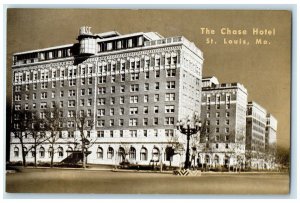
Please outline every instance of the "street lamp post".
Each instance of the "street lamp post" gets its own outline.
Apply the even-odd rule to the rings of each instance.
[[[195,134],[201,130],[201,123],[200,121],[196,121],[196,123],[192,125],[189,119],[188,118],[187,122],[183,122],[182,120],[178,121],[176,125],[178,131],[179,130],[183,135],[184,133],[187,137],[187,144],[186,155],[184,167],[186,169],[190,168],[190,160],[189,162],[190,156],[190,148],[189,144],[191,135]]]

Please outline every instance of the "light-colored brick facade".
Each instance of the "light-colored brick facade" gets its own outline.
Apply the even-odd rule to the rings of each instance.
[[[176,121],[196,112],[200,115],[203,54],[194,44],[183,37],[176,37],[164,38],[156,32],[121,35],[117,32],[111,32],[96,34],[92,34],[89,27],[82,27],[78,38],[79,43],[13,54],[13,98],[12,107],[16,113],[19,110],[34,110],[43,117],[43,110],[58,105],[61,111],[60,116],[67,119],[66,123],[61,124],[67,128],[55,145],[54,162],[60,162],[67,157],[74,148],[70,143],[79,133],[74,121],[74,114],[79,113],[86,113],[90,121],[94,124],[92,129],[86,132],[89,138],[96,143],[89,149],[91,153],[87,158],[87,163],[98,164],[118,164],[122,159],[119,152],[126,149],[130,151],[129,158],[131,163],[147,164],[161,156],[164,163],[168,163],[165,151],[170,142],[172,136],[176,134],[175,127]],[[11,141],[11,161],[22,161],[20,146],[17,139],[12,134]],[[49,144],[45,143],[38,147],[37,159],[41,162],[50,162]],[[178,156],[174,156],[173,163],[178,166],[184,161]],[[32,138],[26,138],[25,142],[28,149],[32,144]],[[16,125],[18,117],[13,114],[12,125]],[[34,161],[30,153],[26,156],[28,161]]]

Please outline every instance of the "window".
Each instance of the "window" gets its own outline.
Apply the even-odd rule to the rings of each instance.
[[[145,79],[149,79],[149,71],[146,71],[145,74]]]
[[[75,100],[69,100],[68,103],[68,107],[75,107]]]
[[[229,144],[227,142],[225,145],[226,150],[227,149],[229,148]]]
[[[123,82],[125,81],[125,74],[121,74],[120,81]]]
[[[111,83],[115,83],[115,75],[112,75],[111,78]]]
[[[124,108],[120,108],[119,114],[122,115],[124,115]]]
[[[98,77],[98,84],[101,84],[106,83],[106,76],[102,76]]]
[[[225,133],[229,133],[229,128],[225,128]]]
[[[27,104],[24,105],[25,110],[28,110],[29,109],[29,105]]]
[[[148,125],[148,118],[143,118],[143,125],[146,126]]]
[[[120,137],[123,137],[123,130],[120,130]]]
[[[68,138],[74,138],[74,131],[68,131]]]
[[[230,109],[230,104],[226,104],[226,109]]]
[[[219,129],[218,126],[215,130],[216,133],[219,133]]]
[[[88,99],[87,102],[88,100],[87,105],[87,106],[91,106],[92,104],[92,99]]]
[[[154,113],[159,113],[159,107],[158,106],[154,106]]]
[[[174,117],[166,117],[165,120],[165,125],[174,125]]]
[[[138,107],[130,107],[130,115],[133,115],[138,114]]]
[[[149,99],[149,96],[148,95],[144,95],[144,103],[148,103]]]
[[[69,86],[75,86],[76,84],[76,79],[70,79],[69,82]]]
[[[130,96],[130,103],[138,103],[138,96]]]
[[[106,87],[98,87],[98,94],[105,94],[106,92]]]
[[[97,112],[97,116],[100,117],[101,116],[105,116],[105,109],[98,109]]]
[[[63,97],[64,95],[64,91],[60,91],[60,97]]]
[[[136,118],[130,118],[129,121],[129,126],[137,126],[138,122],[138,119]]]
[[[88,84],[91,85],[92,85],[92,78],[88,78]]]
[[[114,126],[114,119],[110,119],[110,126]]]
[[[225,141],[228,141],[229,139],[229,135],[226,135],[225,137]]]
[[[124,96],[121,96],[120,99],[120,104],[124,104],[125,100]]]
[[[47,89],[48,87],[48,83],[46,82],[42,82],[41,85],[41,89]]]
[[[69,90],[69,94],[68,92],[69,97],[74,96],[75,96],[76,93],[75,90]]]
[[[111,93],[115,93],[115,86],[112,86],[111,89]]]
[[[68,121],[67,124],[68,128],[72,128],[76,126],[75,125],[74,121]]]
[[[114,105],[115,103],[115,98],[113,97],[111,97],[110,102],[111,105]]]
[[[144,106],[143,111],[144,114],[148,114],[148,106]]]
[[[218,135],[216,135],[215,140],[215,141],[219,141],[220,140],[220,136]]]
[[[167,84],[166,89],[175,89],[175,81],[167,81]]]
[[[114,151],[112,147],[109,147],[107,153],[107,158],[109,159],[113,159],[114,155]]]
[[[98,147],[97,150],[97,158],[99,159],[103,159],[103,149],[100,147]]]
[[[63,149],[64,148],[60,147],[58,149],[58,155],[61,159],[63,156]]]
[[[218,143],[216,143],[215,146],[216,149],[220,148],[219,147]]]
[[[155,90],[159,90],[159,82],[155,82]]]
[[[226,120],[225,123],[227,125],[229,125],[229,120]]]
[[[97,131],[97,137],[100,138],[100,137],[103,138],[104,136],[104,131]]]
[[[99,104],[97,105],[105,105],[106,101],[105,98],[99,98],[97,103]]]
[[[140,160],[143,161],[147,161],[147,159],[148,153],[146,148],[142,147],[142,149],[140,151]]]
[[[92,88],[88,88],[88,95],[91,95],[92,93]]]
[[[81,85],[85,85],[85,78],[82,78],[81,81]]]
[[[166,73],[166,77],[175,77],[176,75],[176,69],[168,69]]]
[[[40,105],[41,110],[42,109],[46,109],[47,107],[47,103],[46,102],[42,102]]]
[[[124,124],[124,119],[119,119],[119,126],[123,126]]]
[[[129,154],[129,159],[132,160],[136,160],[136,151],[134,147],[130,147]]]
[[[206,115],[207,118],[210,118],[210,112],[207,112]]]
[[[129,133],[130,131],[130,136],[133,137],[137,137],[137,130],[130,130]]]
[[[160,71],[158,70],[155,71],[155,76],[156,78],[160,77]]]
[[[14,157],[19,157],[19,149],[20,148],[16,147],[14,149]]]
[[[114,114],[114,108],[111,108],[110,111],[110,116],[113,116]]]
[[[219,125],[220,123],[220,121],[218,120],[216,120],[216,125]]]
[[[85,94],[85,89],[81,89],[81,96],[84,96]]]
[[[120,88],[120,92],[123,93],[125,92],[125,85],[121,85]]]
[[[165,136],[169,137],[173,137],[174,133],[174,130],[172,129],[166,129],[165,132]]]
[[[84,106],[85,102],[85,100],[84,99],[80,99],[80,106]]]
[[[139,73],[131,73],[131,81],[134,81],[139,79]]]
[[[153,120],[153,125],[158,125],[158,118],[156,116]]]
[[[175,93],[167,93],[165,96],[165,101],[175,101]]]
[[[149,91],[149,83],[145,83],[144,86],[144,91]]]
[[[156,161],[159,160],[160,153],[158,148],[154,147],[156,148],[153,148],[152,153],[152,159]]]
[[[159,94],[155,94],[154,97],[154,102],[158,102],[159,100]]]
[[[220,112],[216,112],[216,116],[217,118],[220,117]]]
[[[130,87],[130,91],[132,92],[136,92],[139,91],[139,85],[137,84],[132,84]]]
[[[97,126],[100,127],[104,127],[105,125],[105,120],[98,120],[97,122]]]
[[[42,92],[41,95],[41,99],[47,99],[47,92]]]
[[[165,113],[174,113],[175,111],[175,106],[173,105],[168,105],[166,106],[165,107]]]

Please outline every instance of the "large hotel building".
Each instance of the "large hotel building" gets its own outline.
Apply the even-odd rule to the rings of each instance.
[[[182,36],[165,38],[156,32],[136,33],[123,35],[114,31],[97,34],[92,34],[89,27],[82,27],[79,32],[78,43],[59,46],[13,54],[13,98],[12,107],[15,113],[12,119],[12,124],[16,129],[18,125],[18,111],[25,110],[37,112],[41,118],[45,117],[44,110],[58,105],[60,112],[60,116],[66,118],[66,122],[61,124],[68,129],[63,131],[54,148],[54,162],[62,162],[75,147],[69,143],[79,134],[74,118],[75,114],[86,114],[89,122],[94,124],[91,129],[85,132],[91,140],[96,140],[90,149],[91,153],[87,158],[87,163],[94,164],[116,164],[123,160],[120,152],[129,149],[129,161],[136,164],[147,164],[162,157],[163,162],[167,162],[166,149],[175,134],[175,127],[177,120],[184,119],[195,113],[201,114],[201,90],[203,54],[194,44]],[[11,135],[10,153],[11,161],[21,161],[21,146],[18,139]],[[47,142],[37,148],[37,159],[41,162],[50,162],[50,146]],[[25,141],[25,146],[29,149],[32,144],[32,140],[29,136]],[[176,155],[173,159],[174,164],[178,165],[183,161]],[[26,158],[29,162],[33,160],[33,156],[29,152]],[[231,95],[230,102],[236,97]],[[237,124],[230,124],[232,127]]]

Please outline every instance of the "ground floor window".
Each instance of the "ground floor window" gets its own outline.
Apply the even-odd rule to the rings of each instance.
[[[103,149],[100,147],[98,147],[97,152],[97,158],[102,159],[103,159]]]
[[[51,158],[53,153],[53,148],[51,146],[48,150],[49,158]]]
[[[63,157],[63,149],[64,148],[60,147],[58,149],[58,155],[59,157]]]
[[[43,158],[45,155],[45,149],[42,147],[40,147],[39,152],[40,157]]]
[[[129,153],[129,157],[131,160],[135,160],[136,158],[136,151],[134,147],[131,147]]]
[[[159,153],[160,155],[159,150],[158,148],[153,148],[152,155],[152,159],[155,160],[159,160]]]
[[[108,159],[112,159],[114,154],[114,151],[112,147],[109,147],[107,153],[107,157]]]
[[[146,161],[147,159],[147,149],[143,147],[140,152],[140,160],[142,161]]]
[[[19,149],[20,148],[16,147],[14,149],[14,155],[15,157],[19,157]]]

